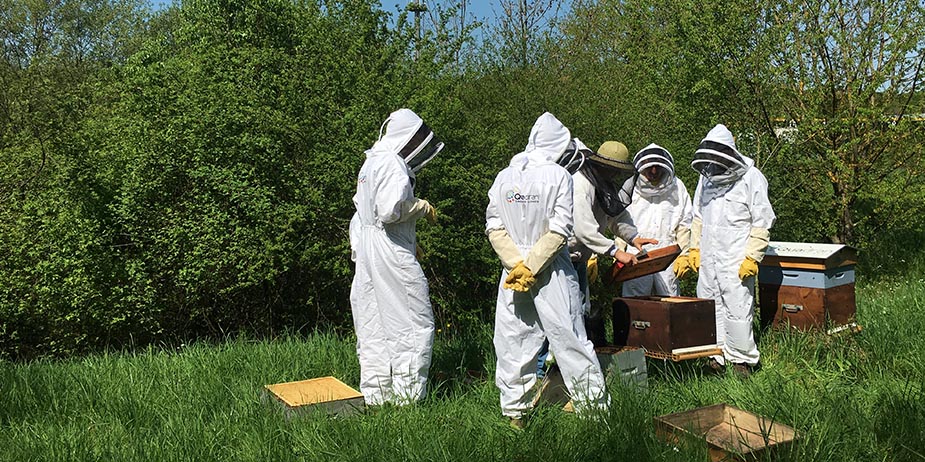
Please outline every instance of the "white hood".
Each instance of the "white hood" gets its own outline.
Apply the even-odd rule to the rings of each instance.
[[[523,169],[549,163],[556,163],[565,151],[571,139],[570,131],[557,119],[551,113],[546,112],[537,119],[531,131],[528,143],[525,150],[512,158],[510,165]]]
[[[424,123],[420,117],[410,109],[402,108],[391,113],[382,125],[380,129],[380,137],[369,150],[366,151],[367,155],[383,152],[399,153],[423,125]]]
[[[675,183],[675,175],[673,157],[666,149],[654,143],[653,143],[640,150],[634,157],[634,166],[638,175],[638,179],[635,186],[637,191],[644,196],[649,197],[656,197],[666,192],[670,192]],[[643,175],[643,171],[652,167],[658,167],[663,173],[662,181],[658,184],[653,184]]]
[[[722,124],[718,124],[710,130],[698,147],[691,165],[697,171],[708,178],[711,183],[720,185],[731,183],[741,178],[750,167],[755,164],[753,160],[743,155],[737,150],[732,133]]]

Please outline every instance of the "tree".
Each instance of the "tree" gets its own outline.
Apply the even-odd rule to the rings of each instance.
[[[538,0],[531,2],[527,0],[500,0],[501,14],[496,13],[495,22],[488,32],[488,38],[485,42],[486,49],[483,53],[499,67],[525,67],[532,64],[539,64],[547,41],[555,29],[551,27],[560,16],[560,2],[556,0]]]
[[[776,111],[768,116],[780,115],[795,122],[798,133],[794,142],[800,156],[808,161],[807,167],[820,173],[795,172],[795,188],[807,181],[829,184],[829,197],[822,198],[836,213],[837,226],[831,238],[837,242],[857,242],[859,229],[868,237],[891,227],[907,225],[924,211],[925,160],[922,145],[925,133],[922,116],[925,109],[920,96],[925,77],[922,67],[925,57],[925,6],[919,1],[892,2],[869,0],[842,2],[817,0],[782,4],[771,10],[775,24],[772,31],[785,45],[771,53],[764,85],[767,92],[778,94]],[[788,159],[775,159],[785,164]]]
[[[920,1],[889,2],[873,0],[788,2],[773,0],[736,0],[720,4],[696,1],[662,2],[647,0],[611,1],[577,1],[569,38],[573,49],[604,62],[622,62],[637,86],[654,89],[643,93],[653,108],[670,110],[658,119],[679,122],[686,132],[704,134],[712,123],[725,122],[739,135],[738,144],[770,176],[772,199],[779,216],[778,237],[858,243],[872,234],[899,225],[909,226],[923,211],[923,134],[921,93],[925,11]],[[793,124],[797,130],[777,130]],[[920,220],[910,225],[923,228]]]

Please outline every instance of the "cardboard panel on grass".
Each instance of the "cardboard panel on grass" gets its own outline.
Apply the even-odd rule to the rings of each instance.
[[[266,390],[280,402],[288,412],[294,412],[320,412],[332,415],[347,415],[352,414],[363,409],[365,404],[362,394],[335,378],[330,376],[306,380],[269,385],[265,386]]]
[[[855,265],[857,261],[857,249],[846,245],[786,242],[772,241],[760,266],[758,275],[761,321],[764,326],[786,324],[802,330],[815,328],[822,329],[848,325],[853,322],[856,312],[855,281]]]

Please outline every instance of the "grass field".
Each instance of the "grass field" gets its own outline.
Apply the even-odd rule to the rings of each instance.
[[[925,461],[925,280],[909,277],[902,282],[859,285],[858,316],[864,332],[850,337],[766,332],[760,339],[764,368],[749,379],[704,376],[693,362],[675,364],[649,360],[649,390],[644,392],[613,386],[614,408],[597,419],[583,419],[550,407],[536,410],[524,432],[513,431],[500,416],[497,391],[492,381],[493,363],[489,326],[471,335],[437,336],[432,392],[424,404],[403,408],[386,408],[372,414],[336,419],[315,414],[290,418],[262,392],[262,385],[332,374],[356,388],[358,373],[352,339],[321,333],[306,338],[288,337],[269,342],[235,339],[216,345],[198,344],[187,347],[102,355],[67,361],[42,361],[25,364],[0,363],[0,459],[13,461],[106,460],[239,460],[272,461],[325,460],[389,461],[398,460],[508,460],[523,461],[572,460],[689,461],[706,459],[703,450],[668,447],[655,438],[652,417],[723,401],[796,427],[803,439],[781,459],[807,461]],[[470,379],[468,369],[485,371],[485,379]]]

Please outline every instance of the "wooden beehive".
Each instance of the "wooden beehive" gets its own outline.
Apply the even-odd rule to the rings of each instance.
[[[287,410],[292,411],[316,410],[331,414],[341,415],[353,413],[365,407],[363,395],[334,377],[330,376],[306,380],[269,385],[264,386]]]
[[[769,460],[775,453],[788,450],[798,437],[794,429],[782,423],[724,404],[718,404],[678,413],[655,417],[656,434],[663,440],[675,445],[706,443],[711,461],[743,460]]]
[[[644,296],[646,297],[618,297],[613,300],[613,328],[615,345],[639,347],[669,354],[677,354],[716,346],[715,304],[713,300],[685,297]]]
[[[854,265],[857,261],[857,250],[846,245],[781,242],[771,242],[765,257],[760,265],[758,274],[760,315],[763,326],[786,324],[799,329],[822,328],[847,325],[852,322],[856,314],[855,275]]]

